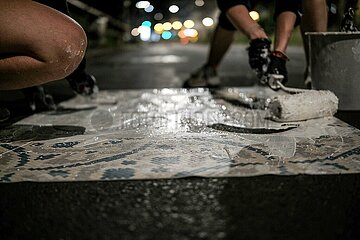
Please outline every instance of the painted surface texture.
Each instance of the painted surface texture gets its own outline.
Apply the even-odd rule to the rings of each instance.
[[[265,98],[275,93],[252,88],[231,88],[223,90],[222,97],[207,90],[162,89],[125,91],[101,91],[97,99],[91,100],[78,97],[62,103],[58,111],[36,114],[0,131],[0,181],[5,182],[32,181],[74,181],[179,178],[192,176],[213,177],[238,177],[270,174],[283,175],[310,174],[344,174],[360,172],[360,131],[333,117],[309,120],[304,122],[282,124],[269,120],[267,110],[251,109],[233,101],[234,95],[245,94],[249,96],[256,94]],[[232,100],[225,99],[226,94],[232,96]]]

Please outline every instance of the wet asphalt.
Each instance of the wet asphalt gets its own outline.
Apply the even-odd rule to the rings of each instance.
[[[287,176],[263,176],[244,178],[198,178],[128,181],[36,183],[27,182],[0,185],[0,239],[7,239],[360,239],[360,174],[345,175],[313,176],[309,175]],[[205,61],[207,49],[205,45],[196,45],[185,47],[174,44],[168,45],[137,45],[115,50],[88,51],[88,71],[96,76],[101,89],[123,89],[181,87],[182,83],[191,71],[199,67]],[[251,86],[255,80],[247,64],[245,46],[233,46],[219,70],[224,86]],[[301,86],[304,67],[304,60],[301,48],[290,48],[289,55],[291,60],[288,65],[290,76],[289,86]],[[13,119],[19,119],[28,113],[26,105],[18,92],[2,93],[1,99],[11,95]],[[61,101],[74,95],[63,80],[47,85],[48,91],[54,94],[56,101]],[[344,114],[353,125],[358,126],[359,116],[357,112]],[[9,105],[9,98],[1,101],[1,105]]]
[[[1,205],[0,222],[2,239],[359,239],[360,234],[359,175],[340,175],[338,176],[265,176],[245,178],[215,178],[211,179],[197,178],[161,180],[102,182],[44,183],[0,184]]]

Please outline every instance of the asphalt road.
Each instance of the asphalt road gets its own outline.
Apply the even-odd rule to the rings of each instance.
[[[145,88],[182,87],[182,84],[192,71],[199,69],[205,63],[207,56],[208,46],[204,44],[183,45],[174,43],[164,44],[147,44],[124,46],[122,49],[108,52],[94,51],[89,52],[88,70],[96,75],[101,89],[112,89]],[[257,80],[254,74],[249,67],[246,46],[236,44],[231,47],[219,68],[219,75],[222,81],[222,86],[249,86],[254,84]],[[288,54],[291,59],[287,65],[289,73],[289,85],[294,86],[302,86],[303,82],[303,75],[305,67],[305,61],[302,47],[289,47]]]
[[[338,176],[291,176],[287,177],[267,176],[244,178],[203,179],[199,178],[141,181],[95,182],[56,183],[32,183],[0,184],[0,229],[1,239],[360,239],[360,214],[359,175],[340,175]]]
[[[221,178],[217,179],[195,178],[162,180],[132,181],[37,183],[0,184],[0,239],[7,239],[360,239],[360,175],[312,176],[265,176],[246,178]],[[157,88],[168,87],[180,87],[190,72],[199,67],[205,61],[207,49],[206,45],[192,45],[185,47],[178,45],[135,45],[118,50],[104,51],[90,51],[88,59],[88,71],[96,75],[101,89]],[[220,71],[224,86],[243,86],[252,85],[255,80],[247,64],[245,46],[234,46],[226,57]],[[304,61],[301,48],[290,48],[289,55],[291,60],[288,65],[291,86],[301,86]],[[64,80],[47,85],[48,90],[53,93],[57,101],[71,97],[72,93]],[[25,114],[25,106],[19,93],[9,92],[14,102],[13,107],[19,118]]]

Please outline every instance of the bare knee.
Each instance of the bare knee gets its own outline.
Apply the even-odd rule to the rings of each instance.
[[[84,56],[87,45],[86,35],[81,26],[72,19],[61,13],[43,5],[30,0],[0,0],[0,7],[1,11],[0,18],[0,55],[5,56],[0,59],[0,89],[17,89],[44,83],[65,78],[77,68]]]
[[[45,57],[45,61],[47,64],[49,75],[49,81],[54,80],[62,79],[66,77],[72,73],[78,66],[84,57],[87,45],[87,40],[86,35],[83,29],[78,25],[74,25],[76,26],[68,30],[67,34],[57,39],[51,46],[51,53]]]

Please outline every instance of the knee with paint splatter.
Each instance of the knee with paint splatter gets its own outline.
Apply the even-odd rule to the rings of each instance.
[[[86,35],[83,29],[79,26],[70,30],[68,35],[64,36],[64,38],[58,40],[56,45],[52,45],[57,48],[53,50],[53,54],[49,62],[50,67],[53,68],[55,74],[57,74],[56,78],[61,79],[66,77],[72,73],[79,65],[84,57],[87,45],[87,40]]]

